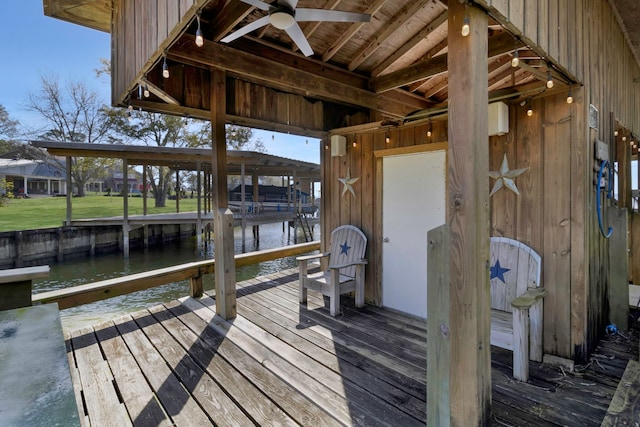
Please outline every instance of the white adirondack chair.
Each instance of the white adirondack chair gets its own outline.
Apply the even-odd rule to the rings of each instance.
[[[351,225],[345,225],[335,228],[331,234],[330,252],[300,257],[296,258],[299,263],[299,297],[300,303],[307,303],[307,289],[315,290],[330,298],[330,314],[335,317],[339,312],[341,294],[355,292],[355,306],[360,307],[364,306],[364,284],[366,259],[364,259],[367,242],[367,238],[361,230]],[[308,261],[321,259],[322,258],[329,257],[328,270],[316,273],[308,274]]]
[[[542,361],[543,309],[543,299],[545,292],[541,286],[541,257],[531,248],[522,243],[512,239],[500,237],[491,237],[490,244],[491,323],[491,345],[513,350],[513,377],[521,381],[527,382],[529,371],[529,360]]]

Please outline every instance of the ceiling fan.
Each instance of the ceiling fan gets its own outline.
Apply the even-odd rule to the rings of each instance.
[[[342,11],[318,9],[301,8],[295,9],[299,0],[277,0],[273,5],[260,0],[241,0],[241,1],[264,11],[268,12],[268,15],[257,20],[230,34],[220,41],[228,43],[236,39],[268,24],[285,31],[291,38],[305,56],[312,56],[314,52],[297,22],[309,21],[350,22],[369,22],[372,15],[359,13]]]

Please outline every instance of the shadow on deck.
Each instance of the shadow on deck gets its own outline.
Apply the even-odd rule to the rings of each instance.
[[[331,318],[321,296],[310,291],[308,307],[300,306],[297,299],[297,269],[238,283],[237,318],[229,323],[215,316],[214,298],[208,297],[198,300],[186,298],[67,334],[67,347],[76,395],[83,425],[255,425],[377,425],[400,426],[424,425],[426,420],[426,322],[371,306],[356,310],[343,296],[343,315]],[[629,358],[637,359],[637,337],[619,336],[609,337],[600,344],[589,364],[573,374],[531,362],[529,384],[515,382],[511,376],[511,352],[492,347],[493,424],[500,426],[599,426]]]

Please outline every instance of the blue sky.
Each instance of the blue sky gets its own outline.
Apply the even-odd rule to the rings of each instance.
[[[103,98],[105,103],[110,103],[110,85],[106,78],[98,79],[95,75],[95,69],[99,67],[99,58],[110,58],[110,35],[105,33],[44,16],[42,0],[2,0],[0,7],[0,53],[2,57],[0,64],[0,102],[8,111],[11,118],[16,119],[26,126],[35,127],[38,118],[25,107],[28,94],[39,92],[41,75],[57,76],[61,82],[72,81],[83,81]],[[307,138],[256,130],[253,135],[262,140],[270,154],[312,162],[319,163],[319,139]]]

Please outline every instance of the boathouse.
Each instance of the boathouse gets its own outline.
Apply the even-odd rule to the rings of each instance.
[[[331,231],[344,223],[358,226],[368,238],[365,295],[367,303],[423,317],[443,319],[428,346],[429,355],[442,363],[442,378],[427,380],[428,397],[439,396],[427,420],[446,420],[456,426],[489,425],[491,409],[490,294],[490,237],[511,237],[537,252],[542,259],[541,284],[544,289],[542,352],[568,363],[584,363],[613,318],[627,322],[628,283],[640,282],[640,222],[632,207],[632,161],[637,158],[640,127],[640,32],[636,25],[640,12],[633,0],[398,0],[342,1],[138,0],[43,0],[45,14],[112,34],[112,104],[212,121],[212,159],[215,193],[216,247],[225,249],[216,254],[216,310],[225,320],[236,316],[236,282],[228,266],[233,257],[230,230],[224,224],[227,205],[225,123],[321,138],[322,252],[328,248]],[[446,223],[445,268],[427,284],[427,249],[433,242],[427,232]],[[433,292],[447,295],[435,313],[426,312],[427,296]],[[361,14],[338,19],[330,10]],[[149,89],[150,97],[139,96],[141,86]],[[355,22],[326,22],[335,19]]]

